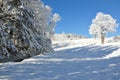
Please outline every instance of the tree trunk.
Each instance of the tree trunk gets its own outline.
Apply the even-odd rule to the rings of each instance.
[[[105,34],[101,34],[101,44],[104,44],[105,42]]]

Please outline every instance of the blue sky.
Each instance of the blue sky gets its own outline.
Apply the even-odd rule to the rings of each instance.
[[[59,22],[58,22],[56,27],[55,30],[56,33],[61,33],[63,32],[68,33],[72,33],[84,35],[88,37],[92,37],[91,36],[88,31],[89,29],[89,27],[93,18],[95,18],[96,14],[96,13],[101,12],[106,13],[104,14],[109,14],[118,21],[116,22],[120,24],[120,0],[42,0],[46,6],[47,5],[48,5],[52,7],[53,9],[53,13],[59,13],[62,18],[63,19]],[[111,35],[111,33],[107,35],[108,37],[116,35],[120,35],[120,27],[118,27],[116,33],[112,33]]]

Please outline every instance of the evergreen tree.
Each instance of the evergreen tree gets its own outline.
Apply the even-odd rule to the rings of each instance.
[[[13,61],[20,61],[25,58],[26,58],[42,53],[46,52],[50,52],[53,51],[51,47],[51,40],[44,34],[47,32],[47,28],[49,23],[51,14],[51,10],[48,11],[42,2],[38,0],[0,0],[0,36],[0,62]]]

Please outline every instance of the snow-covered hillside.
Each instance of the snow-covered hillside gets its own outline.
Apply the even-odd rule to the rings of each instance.
[[[53,54],[49,54],[36,56],[32,58],[24,60],[24,61],[17,63],[10,62],[8,63],[0,63],[0,80],[120,80],[120,43],[107,43],[103,45],[102,46],[96,38],[96,40],[90,39],[81,39],[79,40],[64,41],[58,42],[53,42],[53,47],[55,51]]]

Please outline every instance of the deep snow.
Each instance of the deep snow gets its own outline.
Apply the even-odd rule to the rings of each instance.
[[[7,63],[0,63],[0,80],[120,80],[120,43],[107,43],[103,45],[102,45],[97,41],[99,40],[87,39],[82,39],[80,40],[65,41],[57,42],[53,42],[53,48],[55,49],[55,53],[43,55],[39,55],[29,59],[27,59],[21,62],[15,63],[11,62]]]

